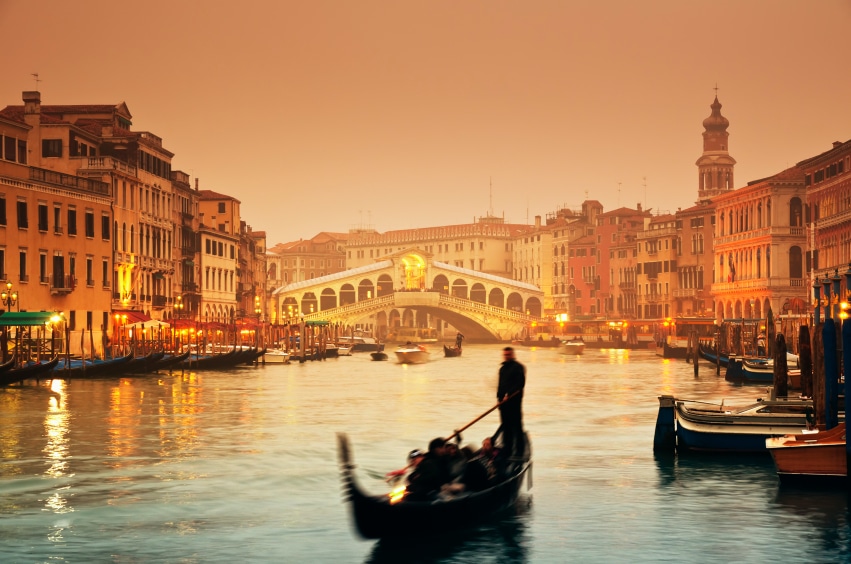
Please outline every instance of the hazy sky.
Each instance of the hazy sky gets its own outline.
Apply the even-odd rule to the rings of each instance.
[[[173,167],[200,179],[201,187],[233,195],[242,201],[242,217],[256,230],[268,231],[268,245],[364,225],[380,231],[468,222],[491,211],[515,223],[531,222],[565,205],[576,209],[586,196],[600,200],[607,210],[639,203],[667,212],[692,205],[697,196],[697,161],[702,151],[702,122],[709,114],[717,83],[723,113],[730,121],[730,153],[736,160],[736,186],[768,176],[851,138],[850,0],[483,1],[323,0],[146,0],[142,2],[0,0],[0,34],[7,53],[0,71],[0,105],[21,104],[21,91],[36,89],[32,73],[39,73],[42,104],[128,103],[137,131],[153,131],[175,155]]]

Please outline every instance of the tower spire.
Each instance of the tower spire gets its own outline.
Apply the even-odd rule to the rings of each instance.
[[[729,121],[721,113],[722,105],[717,97],[718,87],[716,82],[714,100],[710,106],[712,115],[703,120],[703,153],[696,163],[699,170],[698,193],[698,201],[704,201],[716,195],[734,189],[734,177],[733,173],[736,162],[728,153]]]

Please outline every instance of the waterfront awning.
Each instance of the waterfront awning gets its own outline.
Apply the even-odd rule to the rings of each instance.
[[[139,321],[134,323],[130,323],[124,326],[128,329],[162,329],[170,327],[170,324],[167,322],[155,320],[148,320],[146,321]]]
[[[329,322],[325,320],[309,320],[305,322],[305,325],[310,326],[318,326],[323,327],[329,325]]]
[[[150,322],[153,320],[147,315],[141,311],[127,310],[113,310],[113,320],[117,315],[120,320],[119,323],[127,324],[128,325],[140,322]]]
[[[43,325],[49,321],[56,313],[43,311],[37,312],[22,312],[5,312],[0,315],[0,326],[36,326]]]

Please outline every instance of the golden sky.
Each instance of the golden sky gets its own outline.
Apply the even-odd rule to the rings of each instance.
[[[200,179],[200,187],[230,194],[241,200],[243,218],[256,230],[268,231],[268,245],[364,225],[381,231],[468,222],[491,211],[513,223],[531,223],[563,206],[577,208],[586,197],[600,200],[607,209],[638,204],[669,212],[692,205],[697,196],[697,161],[702,151],[702,120],[708,116],[717,85],[723,115],[730,120],[730,153],[736,160],[736,186],[769,176],[851,138],[849,43],[851,0],[618,0],[614,1],[310,0],[146,0],[142,2],[0,0],[0,36],[6,48],[0,78],[0,105],[21,104],[21,91],[36,89],[32,73],[39,73],[42,104],[127,104],[134,117],[134,130],[154,132],[175,155],[173,167]]]

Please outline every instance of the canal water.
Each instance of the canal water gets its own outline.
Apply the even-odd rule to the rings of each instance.
[[[848,502],[845,493],[780,488],[770,458],[654,456],[652,446],[659,395],[742,404],[766,394],[763,388],[734,386],[704,363],[697,377],[686,362],[662,360],[649,351],[587,350],[582,357],[566,357],[551,349],[517,348],[519,360],[528,366],[524,414],[534,451],[533,485],[514,514],[473,530],[414,543],[367,542],[356,537],[341,495],[335,433],[348,433],[360,481],[370,492],[383,493],[387,487],[375,476],[404,465],[407,452],[468,423],[495,403],[496,372],[501,358],[499,345],[468,345],[461,358],[443,358],[441,348],[434,346],[430,364],[411,366],[372,361],[367,353],[320,362],[122,379],[44,383],[0,390],[0,563],[155,562],[199,563],[216,562],[836,562],[849,560]],[[496,411],[464,433],[464,442],[477,443],[496,429]]]

